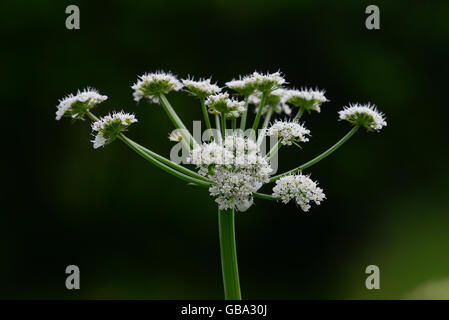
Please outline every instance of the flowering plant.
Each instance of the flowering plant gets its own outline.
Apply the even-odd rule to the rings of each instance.
[[[180,81],[172,73],[157,72],[142,75],[132,87],[134,99],[137,103],[143,99],[162,106],[176,129],[169,134],[169,140],[177,142],[188,155],[184,160],[186,166],[157,154],[125,136],[124,131],[137,120],[134,115],[121,112],[115,112],[99,119],[90,110],[106,100],[108,96],[100,95],[95,89],[89,88],[60,100],[57,107],[56,120],[66,117],[77,119],[91,118],[94,136],[93,148],[103,147],[117,139],[122,141],[141,156],[156,166],[190,184],[208,189],[218,206],[219,226],[224,292],[226,299],[241,299],[235,240],[234,217],[236,211],[244,212],[254,204],[254,198],[295,203],[302,211],[308,212],[313,204],[319,205],[325,198],[324,190],[307,175],[302,172],[334,152],[362,127],[369,131],[378,131],[386,125],[385,117],[372,105],[350,104],[339,112],[339,119],[348,121],[352,126],[351,130],[334,145],[313,159],[282,174],[273,175],[272,160],[282,146],[300,145],[309,141],[310,131],[299,121],[304,113],[320,112],[322,103],[328,102],[324,91],[309,89],[289,89],[285,87],[286,81],[280,72],[263,74],[257,72],[226,83],[226,87],[237,93],[235,98],[208,79],[185,79]],[[182,89],[199,100],[206,128],[205,138],[194,138],[177,114],[167,99],[166,94]],[[275,183],[272,194],[258,193],[259,188],[268,183]],[[270,124],[273,114],[290,115],[295,109],[294,116],[289,120],[277,120]],[[267,136],[277,138],[273,147],[265,154],[264,149]],[[250,105],[254,105],[255,116],[251,127],[246,129]],[[214,129],[211,124],[210,115],[216,124]]]

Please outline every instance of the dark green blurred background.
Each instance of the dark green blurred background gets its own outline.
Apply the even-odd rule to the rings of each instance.
[[[135,113],[140,121],[130,129],[129,137],[168,157],[171,146],[166,137],[173,127],[159,105],[135,104],[130,87],[141,73],[162,69],[183,76],[212,76],[220,85],[236,76],[256,71],[283,71],[291,85],[325,88],[331,102],[324,105],[321,113],[304,118],[314,138],[300,152],[297,148],[283,149],[280,158],[282,171],[297,166],[330,146],[348,130],[349,124],[337,121],[337,111],[348,102],[374,102],[387,115],[388,126],[379,133],[360,132],[334,154],[309,171],[324,189],[328,200],[306,214],[293,206],[258,199],[250,210],[237,216],[237,243],[243,297],[247,299],[386,299],[410,297],[449,298],[449,173],[447,87],[449,40],[449,3],[445,1],[202,1],[1,1],[1,50],[2,76],[0,92],[4,116],[2,206],[0,235],[0,298],[129,299],[222,299],[222,291],[216,206],[206,190],[192,188],[159,170],[118,142],[97,151],[92,148],[89,122],[54,121],[58,99],[80,88],[92,85],[110,98],[95,111],[98,116],[116,108]],[[202,116],[197,101],[179,92],[168,97],[187,124]],[[81,290],[65,290],[65,267],[73,263],[81,268]],[[365,28],[365,7],[371,3],[380,6],[381,30],[370,31]],[[381,290],[368,291],[365,287],[365,267],[371,264],[380,266]],[[70,4],[80,5],[81,30],[65,29],[65,7]]]

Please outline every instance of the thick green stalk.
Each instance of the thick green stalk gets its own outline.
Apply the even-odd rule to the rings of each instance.
[[[227,138],[226,137],[226,119],[224,114],[222,114],[220,115],[221,119],[221,130],[223,139]]]
[[[252,128],[252,130],[250,134],[250,138],[255,138],[257,129],[259,124],[264,105],[265,105],[266,93],[263,93],[261,97],[259,108],[254,122]]]
[[[210,130],[210,138],[212,141],[213,137],[213,134],[211,130],[212,129],[211,126],[209,115],[205,103],[204,99],[201,99],[202,111],[206,126],[206,128]]]
[[[242,116],[240,124],[240,128],[243,134],[244,130],[245,132],[246,126],[246,122],[248,110],[248,96],[245,96],[245,110]]]
[[[282,174],[280,174],[271,178],[269,182],[273,182],[279,179],[284,176],[292,174],[305,169],[313,165],[326,157],[336,150],[348,140],[359,128],[359,126],[354,126],[346,135],[335,144],[324,152],[313,159],[302,165],[296,168]]]
[[[181,129],[179,133],[183,136],[183,140],[186,145],[190,150],[194,147],[192,146],[197,146],[197,142],[195,141],[193,137],[187,129],[167,99],[164,94],[160,94],[159,96],[161,103],[161,104],[164,108],[168,116],[176,128]]]
[[[232,128],[233,132],[235,132],[237,127],[237,119],[235,118],[233,119],[232,120]]]
[[[225,299],[228,300],[241,300],[241,294],[238,269],[236,248],[235,235],[234,209],[229,209],[227,210],[218,210],[219,222],[219,231],[221,254],[222,269],[224,289]]]

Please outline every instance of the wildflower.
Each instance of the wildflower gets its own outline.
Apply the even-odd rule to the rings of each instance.
[[[203,79],[205,80],[200,79],[199,81],[195,81],[192,79],[183,79],[182,82],[184,86],[186,89],[186,91],[192,95],[202,99],[210,95],[216,94],[221,92],[221,88],[219,87],[215,84],[211,84],[211,79]]]
[[[374,130],[379,131],[383,127],[387,125],[387,123],[385,120],[384,114],[377,110],[376,106],[368,104],[366,105],[362,105],[355,103],[357,104],[350,104],[349,107],[344,107],[344,109],[339,112],[339,119],[348,121],[352,124],[364,127],[369,131],[373,131]]]
[[[131,87],[134,91],[133,95],[136,102],[138,102],[144,97],[148,98],[151,102],[155,103],[159,103],[159,94],[166,94],[172,91],[179,91],[183,86],[181,82],[173,75],[170,73],[166,73],[159,71],[154,73],[145,74],[139,77],[136,83]]]
[[[273,189],[273,196],[281,199],[283,203],[287,204],[289,201],[294,200],[301,209],[306,212],[310,209],[310,202],[313,202],[318,205],[325,199],[325,195],[322,189],[317,186],[317,182],[312,181],[309,177],[301,174],[297,175],[291,175],[283,177],[276,181],[276,185]]]
[[[293,122],[285,121],[276,121],[267,131],[267,135],[270,136],[276,135],[282,138],[281,143],[284,145],[290,145],[293,143],[302,142],[306,142],[310,140],[306,137],[310,135],[310,131],[300,124],[296,122],[292,121]]]
[[[238,118],[245,110],[245,103],[242,101],[238,101],[232,98],[229,98],[229,93],[221,93],[209,96],[204,103],[208,106],[209,113],[214,114],[221,114],[228,118]]]
[[[71,94],[59,100],[59,104],[57,107],[56,116],[56,120],[60,120],[64,116],[70,116],[77,119],[82,119],[86,112],[100,103],[108,99],[108,97],[104,95],[100,95],[96,89],[90,88],[85,88],[82,92],[78,90],[76,95]]]
[[[226,86],[231,89],[244,96],[248,96],[252,94],[254,92],[255,88],[255,84],[251,76],[245,76],[244,78],[240,77],[238,80],[234,79],[233,80],[226,83]]]
[[[267,182],[272,171],[271,167],[265,158],[260,156],[255,142],[237,135],[228,135],[221,145],[214,142],[210,143],[206,143],[192,151],[189,162],[199,167],[199,173],[211,179],[214,183],[209,189],[210,195],[216,197],[216,201],[219,205],[220,210],[235,208],[240,211],[246,211],[253,203],[253,198],[252,194],[258,190],[263,184]]]
[[[262,109],[262,114],[266,113],[270,107],[278,114],[283,113],[290,115],[291,113],[291,109],[286,103],[286,101],[288,90],[281,88],[272,91],[266,95],[265,100],[265,105],[263,111]],[[248,97],[248,102],[256,106],[255,111],[257,113],[260,103],[262,95],[262,92],[256,91]]]
[[[179,131],[177,129],[175,130],[174,130],[170,133],[168,138],[169,138],[170,141],[176,142],[180,142],[184,139],[183,138]]]
[[[115,140],[120,133],[126,130],[128,126],[137,121],[134,115],[126,113],[120,112],[115,112],[112,114],[110,114],[93,123],[92,126],[92,130],[97,133],[93,141],[95,149],[99,147],[103,146]]]
[[[251,75],[250,79],[253,83],[254,88],[259,91],[263,93],[269,93],[269,92],[278,88],[285,83],[286,83],[285,79],[283,78],[280,72],[276,72],[271,74],[268,73],[266,74],[255,72]]]
[[[309,112],[314,111],[320,112],[320,107],[322,103],[330,101],[324,95],[325,91],[316,89],[315,90],[309,89],[303,89],[299,90],[288,90],[286,98],[286,102],[287,102],[297,107],[300,107]]]

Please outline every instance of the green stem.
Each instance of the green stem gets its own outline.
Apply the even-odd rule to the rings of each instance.
[[[221,256],[223,280],[225,299],[228,300],[241,300],[241,294],[238,269],[235,238],[234,215],[234,209],[230,209],[226,210],[218,210],[219,220],[219,234],[220,240]]]
[[[217,134],[219,134],[219,140],[223,139],[222,138],[221,135],[220,122],[220,118],[219,114],[215,114],[215,122],[216,126]]]
[[[296,121],[300,119],[304,112],[304,108],[302,107],[300,107],[295,117],[294,116],[294,121]]]
[[[223,139],[227,138],[226,137],[226,119],[224,115],[225,114],[222,114],[220,115],[221,119],[221,130]]]
[[[190,150],[194,147],[192,146],[197,146],[197,142],[195,141],[193,137],[187,129],[167,99],[164,94],[160,94],[159,96],[161,103],[170,119],[175,127],[183,130],[180,130],[180,134],[183,136],[183,140],[186,145]]]
[[[179,171],[191,177],[208,183],[209,185],[212,184],[212,181],[200,175],[195,172],[184,167],[148,149],[140,145],[127,137],[122,133],[117,137],[131,147],[136,147],[132,149],[134,150],[139,149],[143,153],[144,153],[149,157],[154,158],[152,159],[168,166],[172,168],[176,171]],[[90,112],[86,113],[94,122],[99,120],[95,115]],[[149,161],[150,161],[147,157],[143,157]],[[206,187],[208,185],[202,185]],[[140,155],[142,154],[138,152]]]
[[[253,196],[256,198],[258,198],[268,200],[273,200],[275,201],[280,199],[273,196],[261,193],[256,193],[258,192],[254,193],[253,192]]]
[[[269,182],[273,182],[279,179],[284,176],[292,174],[305,169],[313,165],[326,157],[336,150],[348,140],[359,128],[359,126],[354,126],[346,135],[335,144],[324,152],[318,156],[304,164],[296,168],[282,174],[272,177]]]
[[[235,118],[233,119],[232,120],[232,128],[233,132],[235,132],[237,127],[237,119]]]
[[[252,130],[250,134],[250,138],[254,139],[256,134],[256,133],[259,123],[263,109],[264,105],[265,105],[266,93],[263,93],[261,98],[259,108],[255,119],[253,125]]]
[[[202,176],[197,173],[182,166],[156,153],[140,145],[122,134],[120,134],[120,136],[121,140],[128,144],[128,143],[131,144],[145,153],[149,156],[162,163],[171,167],[176,170],[177,170],[194,178],[210,183],[212,183],[212,181]]]
[[[265,133],[265,129],[267,128],[270,121],[273,113],[274,107],[270,106],[268,109],[261,129],[262,129],[258,137],[258,146],[260,146],[264,137]]]
[[[125,137],[119,134],[118,138],[124,142],[132,149],[148,161],[157,166],[168,173],[169,173],[180,179],[190,183],[193,183],[202,186],[210,186],[210,183],[197,179],[185,174],[178,171],[159,161],[149,155],[132,143]]]
[[[248,108],[248,96],[245,96],[245,110],[242,116],[240,124],[240,128],[243,134],[244,130],[245,132],[246,127],[246,123]]]
[[[213,139],[213,135],[210,121],[208,112],[205,103],[204,99],[201,99],[202,111],[206,126],[206,128],[210,130],[210,137],[211,141]]]
[[[266,158],[267,160],[271,159],[281,147],[282,145],[282,138],[279,138],[279,139],[275,146],[266,154]]]

